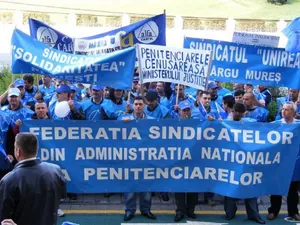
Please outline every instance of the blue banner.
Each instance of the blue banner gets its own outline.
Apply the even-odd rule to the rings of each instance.
[[[98,54],[107,53],[130,47],[140,43],[143,44],[162,45],[166,45],[166,18],[165,14],[161,14],[154,17],[145,19],[127,26],[123,27],[104,33],[96,35],[90,37],[74,39],[74,52],[82,54]]]
[[[184,40],[184,48],[206,50],[213,50],[213,57],[211,70],[209,79],[225,82],[238,83],[249,83],[255,85],[282,86],[288,87],[296,89],[300,89],[300,53],[295,54],[287,52],[283,49],[266,47],[260,47],[234,43],[230,42],[218,41],[186,37]]]
[[[33,19],[29,18],[29,20],[30,36],[41,42],[50,46],[60,51],[61,51],[69,53],[73,53],[73,39],[70,37],[56,30],[50,26],[40,21]]]
[[[283,195],[287,193],[292,176],[298,151],[300,140],[298,124],[285,125],[279,124],[267,124],[239,122],[201,121],[200,120],[145,120],[125,122],[121,121],[64,121],[38,120],[24,121],[20,131],[29,131],[36,134],[39,139],[39,155],[43,161],[53,162],[61,166],[69,182],[68,191],[77,193],[126,192],[212,192],[227,196],[239,198],[247,198],[272,194]]]
[[[16,29],[13,34],[11,43],[12,45],[12,71],[14,74],[25,73],[30,73],[43,74],[62,80],[84,83],[97,84],[118,89],[131,89],[132,82],[136,57],[136,51],[134,47],[123,50],[102,56],[84,56],[71,54],[56,50],[34,39],[21,31]]]
[[[138,43],[158,45],[166,45],[166,15],[162,14],[149,18],[145,19],[123,27],[93,36],[74,39],[54,29],[45,23],[31,19],[29,21],[31,36],[59,50],[71,53],[88,54],[97,54],[108,53],[131,47]]]

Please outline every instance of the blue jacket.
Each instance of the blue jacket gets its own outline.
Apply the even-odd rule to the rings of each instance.
[[[126,112],[126,107],[127,103],[123,100],[122,100],[121,104],[117,104],[115,103],[111,100],[106,100],[102,105],[103,110],[107,117],[111,120],[115,120],[117,119]]]
[[[153,117],[157,119],[169,118],[169,111],[165,106],[158,104],[154,110],[152,111],[149,110],[148,106],[145,107],[144,112],[145,112],[147,116]]]
[[[106,104],[104,103],[108,100],[105,99],[99,104],[94,103],[92,98],[88,100],[83,102],[81,102],[81,105],[82,109],[85,114],[86,120],[90,120],[94,121],[97,120],[101,120],[103,119],[102,110],[102,104]]]

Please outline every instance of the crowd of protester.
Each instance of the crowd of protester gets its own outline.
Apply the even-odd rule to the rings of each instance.
[[[98,85],[89,85],[77,83],[71,83],[43,76],[37,81],[33,75],[25,74],[22,78],[16,79],[0,97],[1,108],[0,113],[1,131],[0,129],[1,147],[5,150],[12,167],[0,171],[0,178],[8,173],[17,162],[14,152],[14,145],[15,139],[24,120],[42,120],[46,119],[59,120],[122,120],[127,121],[139,119],[176,119],[183,118],[187,119],[230,120],[238,121],[267,122],[269,112],[268,107],[272,100],[272,95],[267,86],[261,85],[256,87],[250,84],[233,84],[233,90],[229,90],[223,87],[221,82],[209,82],[206,90],[197,90],[183,85],[160,82],[141,84],[139,80],[137,69],[133,81],[131,90],[120,90]],[[289,89],[288,95],[276,98],[278,108],[275,120],[281,123],[296,123],[300,117],[300,111],[299,90]],[[178,222],[185,216],[196,218],[194,211],[195,207],[198,202],[198,193],[175,193],[175,197],[177,209],[174,221]],[[292,180],[287,200],[289,216],[295,220],[300,221],[297,205],[298,201],[298,182]],[[246,211],[249,219],[261,224],[266,223],[259,214],[257,198],[245,199]],[[136,210],[136,193],[124,193],[126,211],[123,220],[128,221],[133,218]],[[152,219],[157,219],[151,212],[151,193],[141,193],[140,198],[140,209],[143,216]],[[236,203],[237,199],[225,197],[224,207],[226,220],[233,219],[237,210]],[[271,196],[271,204],[267,218],[272,221],[279,214],[282,196]],[[69,109],[68,114],[63,117],[55,115],[55,107],[63,101]],[[213,193],[204,193],[205,203],[212,206],[216,205]],[[159,193],[164,201],[169,201],[169,193]],[[69,198],[76,199],[76,194],[68,193]],[[63,215],[61,209],[58,215]],[[111,196],[111,192],[104,195]]]

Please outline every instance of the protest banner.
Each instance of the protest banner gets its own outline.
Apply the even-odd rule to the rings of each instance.
[[[296,160],[300,141],[299,124],[270,124],[266,125],[258,123],[238,122],[203,121],[189,119],[185,120],[139,120],[126,123],[122,121],[70,121],[32,120],[24,121],[20,130],[35,133],[39,140],[39,157],[44,161],[52,162],[61,166],[69,183],[67,191],[76,193],[131,192],[213,192],[221,195],[239,198],[247,198],[261,196],[270,194],[285,195],[288,191]]]
[[[192,50],[184,49],[170,48],[162,46],[148,45],[143,45],[139,44],[137,47],[139,64],[140,78],[143,83],[160,81],[180,84],[202,90],[205,90],[206,86],[208,73],[211,60],[211,51]]]
[[[257,85],[278,86],[283,86],[296,89],[300,89],[300,52],[296,54],[291,54],[280,48],[259,47],[228,42],[210,40],[186,37],[184,41],[184,47],[189,49],[202,50],[212,50],[213,52],[212,65],[209,79],[223,82],[242,83]]]
[[[73,53],[73,38],[65,34],[64,34],[48,25],[40,21],[35,19],[29,18],[28,23],[29,21],[30,35],[30,36],[37,40],[58,50],[61,51],[69,53]]]
[[[240,44],[252,45],[259,46],[270,47],[277,48],[278,46],[280,37],[279,36],[269,35],[259,34],[244,32],[234,32],[233,35],[232,42]]]
[[[108,32],[84,38],[74,39],[74,49],[76,53],[96,54],[107,53],[126,48],[131,47],[138,43],[147,44],[162,45],[166,45],[166,14],[162,14],[153,17],[142,20],[124,27],[119,28]]]
[[[75,82],[94,84],[125,90],[131,88],[134,71],[134,67],[136,58],[136,52],[134,47],[123,50],[103,56],[84,56],[71,54],[59,51],[48,46],[34,39],[21,31],[16,29],[13,33],[12,40],[12,72],[15,74],[26,73],[43,74],[57,79]]]
[[[166,45],[166,14],[161,14],[159,15],[145,19],[123,27],[103,33],[87,37],[77,38],[72,38],[56,30],[50,26],[40,21],[33,19],[29,19],[30,33],[32,37],[58,50],[70,53],[76,53],[86,55],[91,55],[109,53],[119,50],[131,47],[138,43],[161,45]]]

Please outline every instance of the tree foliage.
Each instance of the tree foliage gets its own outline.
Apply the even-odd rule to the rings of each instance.
[[[268,3],[270,3],[278,5],[282,5],[287,3],[287,0],[267,0]]]

